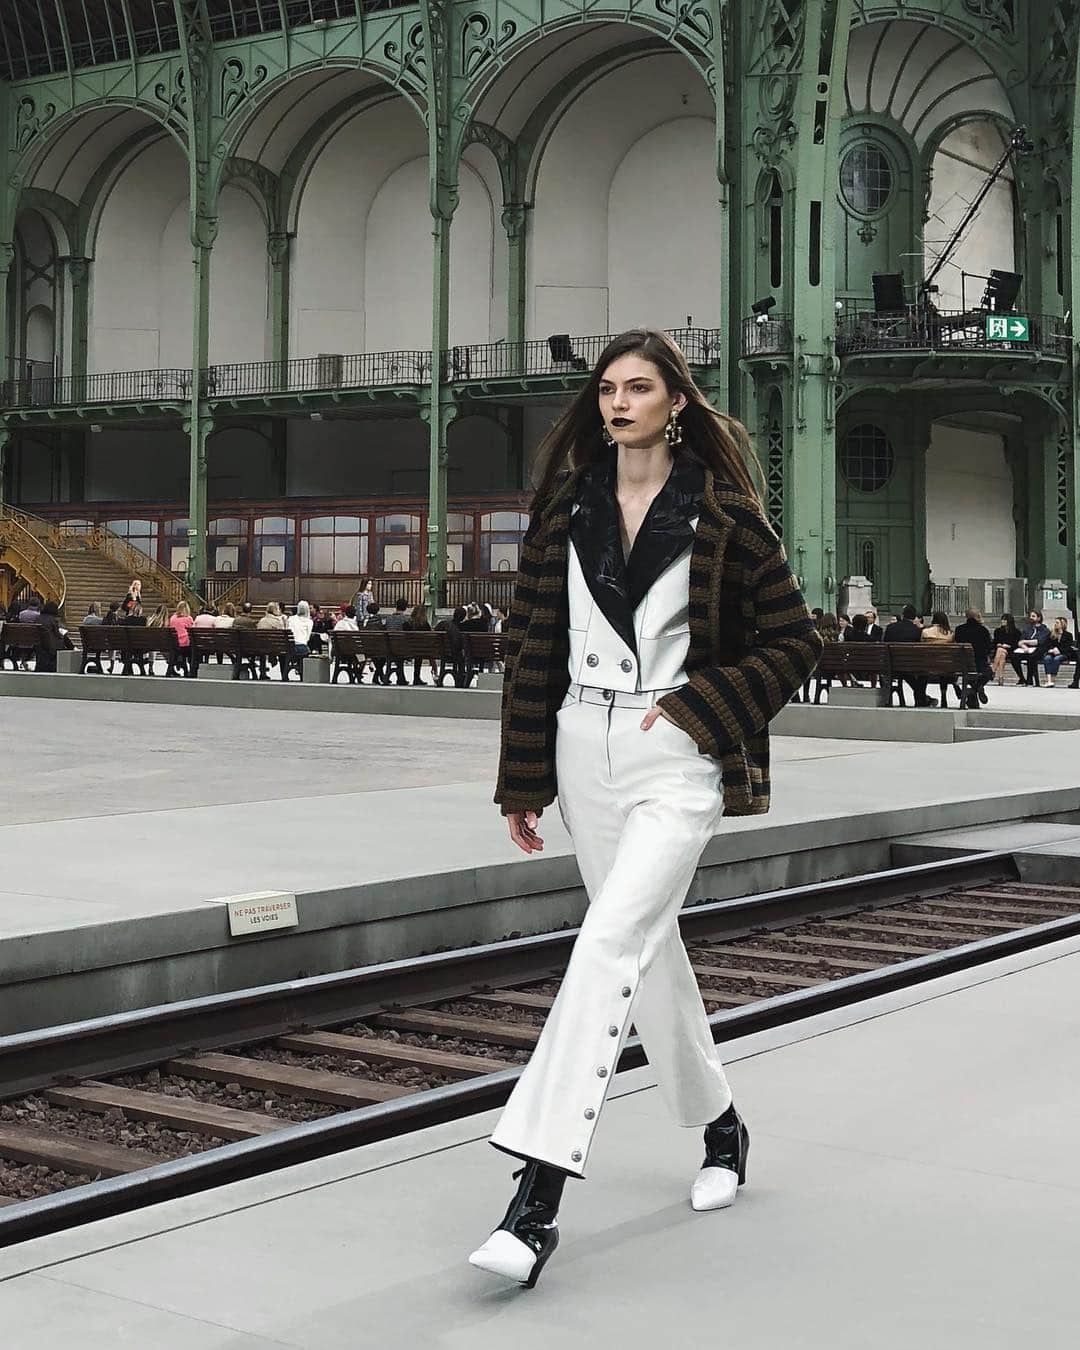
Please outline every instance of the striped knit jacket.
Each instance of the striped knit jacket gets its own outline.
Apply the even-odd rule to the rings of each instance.
[[[823,646],[778,539],[752,498],[706,471],[704,492],[690,560],[688,683],[659,700],[659,707],[707,753],[721,761],[724,815],[761,814],[770,808],[768,724],[812,673]],[[503,813],[539,811],[557,797],[555,762],[556,713],[569,686],[568,546],[571,509],[582,469],[563,475],[546,503],[534,513],[522,544],[518,579],[505,632],[500,764],[495,798]]]

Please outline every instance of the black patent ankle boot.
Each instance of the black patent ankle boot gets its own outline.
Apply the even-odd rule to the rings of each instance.
[[[706,1126],[704,1134],[705,1158],[691,1189],[691,1203],[694,1210],[707,1210],[727,1207],[734,1201],[738,1187],[744,1184],[750,1139],[748,1130],[732,1104],[725,1113]]]
[[[558,1245],[557,1214],[567,1173],[533,1159],[512,1176],[521,1181],[501,1223],[484,1244],[469,1256],[470,1263],[479,1268],[517,1280],[527,1288],[534,1287],[544,1266]]]

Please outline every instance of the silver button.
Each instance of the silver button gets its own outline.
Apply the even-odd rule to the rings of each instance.
[[[590,667],[596,667],[600,661],[596,654],[588,654],[586,658],[586,664]]]
[[[601,1065],[597,1070],[597,1076],[601,1078],[605,1078],[608,1074],[607,1068]]]
[[[623,672],[628,673],[632,670],[633,664],[631,660],[627,659],[623,659],[620,663],[620,668]]]
[[[627,999],[631,994],[631,990],[630,986],[624,986],[621,991],[622,996]]]
[[[584,1112],[585,1119],[590,1120],[594,1119],[596,1114],[594,1108],[587,1108]]]
[[[613,1037],[618,1036],[619,1032],[619,1028],[615,1025],[611,1025],[608,1029],[608,1034]]]
[[[579,1150],[575,1150],[570,1154],[572,1162],[579,1163],[582,1159],[582,1152]]]
[[[613,696],[612,691],[606,689],[602,691],[602,695],[604,699],[610,701]]]

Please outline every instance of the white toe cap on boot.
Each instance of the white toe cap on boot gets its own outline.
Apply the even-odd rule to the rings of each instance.
[[[522,1282],[527,1281],[537,1258],[535,1252],[527,1245],[507,1231],[500,1229],[492,1233],[485,1243],[470,1255],[469,1262],[475,1267]]]
[[[700,1170],[693,1183],[690,1196],[692,1208],[696,1211],[705,1211],[723,1208],[731,1205],[736,1197],[738,1186],[738,1175],[733,1169],[714,1167],[707,1167]]]

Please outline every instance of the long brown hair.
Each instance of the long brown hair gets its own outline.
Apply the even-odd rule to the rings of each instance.
[[[746,428],[738,421],[712,408],[692,378],[684,353],[665,332],[639,327],[616,336],[605,348],[581,391],[541,442],[536,457],[535,491],[531,510],[535,511],[548,498],[560,470],[576,469],[605,457],[609,450],[602,438],[603,422],[599,409],[599,384],[608,367],[623,355],[636,354],[655,365],[670,395],[681,392],[687,401],[678,417],[683,439],[675,454],[686,454],[709,468],[717,479],[731,483],[760,503],[760,495],[748,466],[752,465],[762,477]]]

